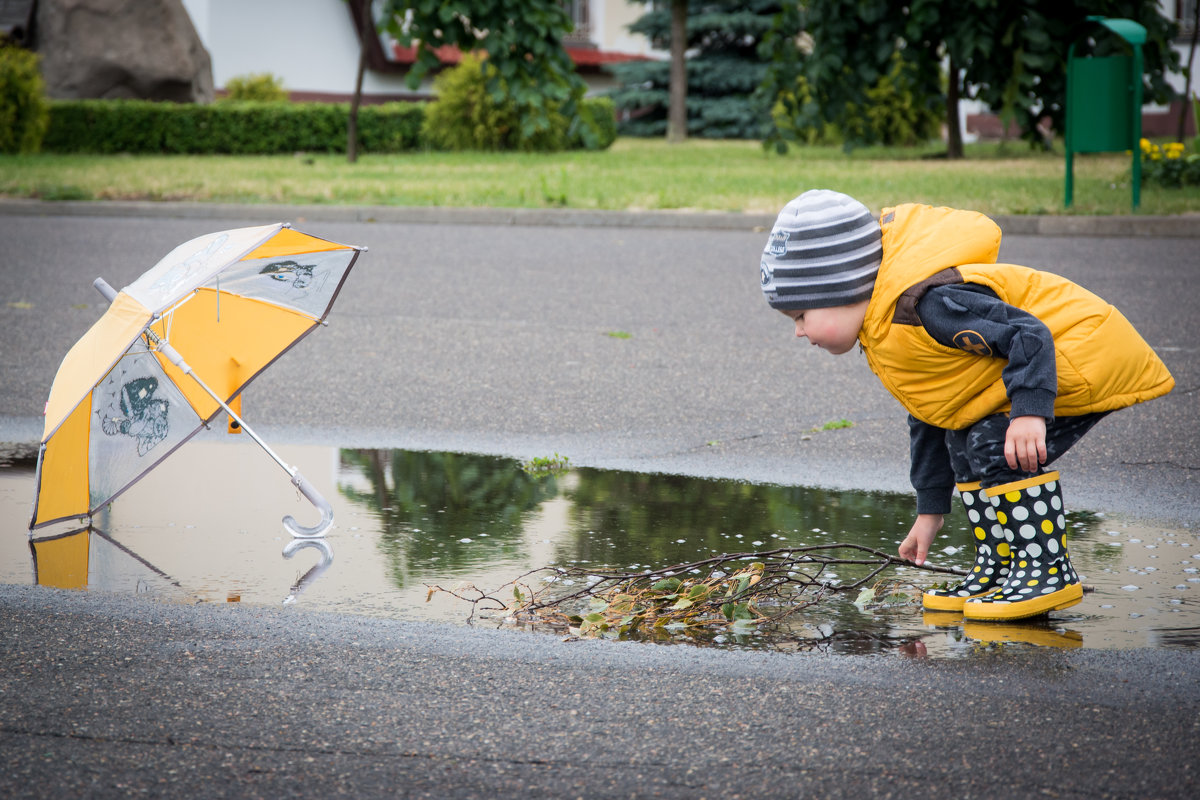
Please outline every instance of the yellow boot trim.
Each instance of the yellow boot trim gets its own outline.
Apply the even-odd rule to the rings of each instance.
[[[996,497],[1004,494],[1010,491],[1017,491],[1059,480],[1061,474],[1057,471],[1053,471],[1029,478],[1004,484],[999,486],[987,488],[986,493],[988,497]]]
[[[926,593],[922,595],[922,605],[924,610],[961,612],[965,603],[966,597],[956,597],[937,595]]]
[[[982,487],[981,481],[972,481],[974,482],[956,483],[955,486],[961,492],[965,492],[976,491]]]
[[[1040,615],[1053,610],[1060,610],[1077,604],[1082,600],[1083,590],[1081,584],[1073,584],[1055,592],[1020,601],[1010,602],[965,602],[963,608],[964,619],[983,621],[1012,621]]]
[[[940,611],[953,611],[958,612],[963,610],[965,601],[971,597],[979,597],[996,590],[993,586],[975,595],[965,596],[949,596],[927,593],[922,594],[922,605],[925,610]]]

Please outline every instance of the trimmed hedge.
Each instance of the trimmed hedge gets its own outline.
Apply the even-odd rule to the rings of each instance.
[[[270,102],[223,102],[205,105],[129,100],[50,100],[49,121],[42,145],[43,151],[62,153],[274,154],[298,152],[345,153],[349,104]],[[358,118],[359,152],[396,153],[424,148],[421,133],[426,103],[389,103],[360,106]],[[611,102],[606,98],[585,98],[580,105],[580,115],[595,137],[600,150],[609,147],[616,138],[616,124]],[[578,135],[569,146],[587,146]]]
[[[84,153],[267,154],[297,152],[345,152],[349,104],[238,102],[225,102],[207,105],[163,103],[139,100],[59,100],[50,102],[50,121],[43,143],[44,151]],[[423,106],[409,102],[360,106],[358,118],[359,147],[362,152],[400,152],[418,148]]]

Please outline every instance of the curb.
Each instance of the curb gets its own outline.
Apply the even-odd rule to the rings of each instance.
[[[497,225],[567,227],[607,227],[766,231],[774,225],[775,215],[683,210],[628,211],[572,209],[355,206],[126,201],[64,202],[0,198],[0,215],[220,219],[272,222],[278,220],[402,224]],[[1029,215],[993,217],[1005,235],[1115,237],[1200,238],[1200,213],[1168,216],[1087,216]]]

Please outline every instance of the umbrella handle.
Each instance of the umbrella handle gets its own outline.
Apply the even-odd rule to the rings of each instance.
[[[301,526],[292,515],[288,515],[283,518],[283,525],[293,537],[302,538],[323,536],[333,521],[333,510],[330,504],[298,471],[293,474],[292,482],[297,488],[321,513],[321,518],[317,525],[310,527]]]

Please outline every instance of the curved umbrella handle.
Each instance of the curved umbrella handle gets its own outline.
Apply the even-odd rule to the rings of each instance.
[[[302,549],[315,548],[320,552],[321,556],[318,562],[298,579],[288,595],[283,601],[285,605],[294,603],[299,595],[328,569],[333,560],[333,551],[326,538],[316,537],[292,539],[283,549],[283,556],[289,559]]]
[[[292,482],[301,493],[321,511],[321,518],[317,525],[310,527],[301,526],[292,515],[288,515],[283,518],[283,525],[293,537],[302,538],[323,536],[333,521],[333,512],[331,504],[298,472],[294,472]]]

